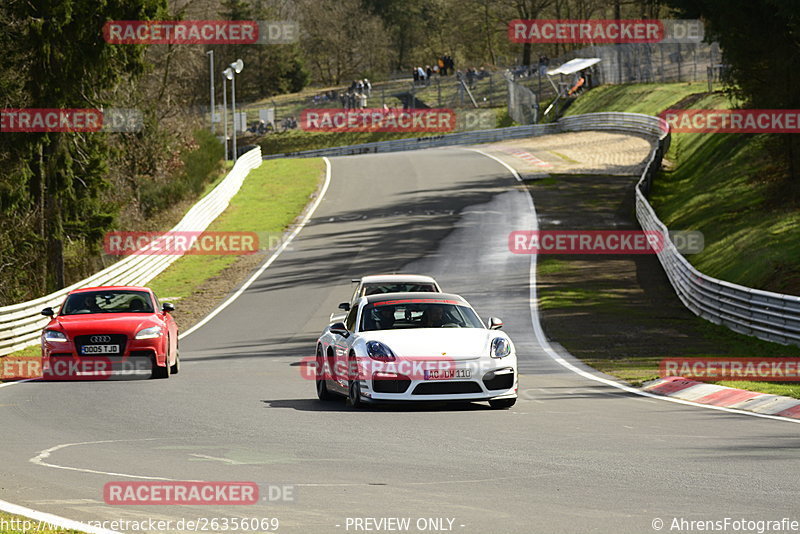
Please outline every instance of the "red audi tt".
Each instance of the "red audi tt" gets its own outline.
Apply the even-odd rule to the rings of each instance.
[[[45,308],[41,313],[52,318],[42,332],[42,365],[44,378],[107,378],[114,374],[124,374],[129,371],[150,371],[153,378],[166,378],[179,372],[178,327],[171,314],[175,306],[167,302],[161,304],[152,290],[145,287],[123,286],[80,288],[69,293],[57,314],[50,308]]]

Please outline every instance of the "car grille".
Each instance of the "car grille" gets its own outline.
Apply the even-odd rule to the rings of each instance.
[[[409,378],[402,375],[399,375],[397,379],[385,379],[373,380],[372,384],[373,386],[373,390],[377,393],[404,393],[410,387],[411,381]]]
[[[412,394],[419,395],[433,395],[456,394],[465,394],[482,393],[479,383],[468,381],[449,381],[447,382],[428,382],[419,384],[414,390]]]
[[[490,378],[484,378],[483,383],[488,390],[504,390],[512,388],[514,384],[514,373],[508,373],[506,374],[494,375]]]
[[[119,355],[124,354],[127,342],[127,336],[123,334],[92,334],[88,335],[75,336],[75,343],[78,355],[82,355],[82,346],[103,345],[120,345],[120,350]],[[107,337],[110,341],[93,342],[91,338],[95,336],[102,336]]]

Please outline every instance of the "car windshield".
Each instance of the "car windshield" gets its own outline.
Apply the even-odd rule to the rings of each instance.
[[[365,331],[422,328],[485,328],[480,320],[472,309],[458,301],[439,299],[405,299],[399,300],[376,301],[365,306],[362,311],[361,330]]]
[[[429,283],[365,283],[362,287],[362,296],[366,296],[378,294],[391,293],[429,292],[437,292],[438,290],[433,284]]]
[[[61,315],[91,314],[106,313],[154,313],[152,301],[148,292],[128,290],[110,290],[108,291],[82,292],[69,295],[61,311]]]

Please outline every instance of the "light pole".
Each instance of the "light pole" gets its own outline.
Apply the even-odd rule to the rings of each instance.
[[[228,141],[227,118],[227,85],[223,79],[223,115],[224,133],[225,155],[225,161],[228,162]],[[223,71],[223,75],[228,79],[231,79],[233,75],[230,68],[228,68]]]
[[[232,81],[232,98],[233,130],[232,134],[233,140],[233,161],[236,162],[238,158],[237,149],[236,115],[235,100],[235,75],[241,72],[243,68],[243,62],[241,59],[237,59],[237,61],[230,64],[228,69],[225,70],[230,74],[225,76]]]
[[[214,53],[213,49],[206,52],[209,56],[210,62],[210,102],[211,124],[211,130],[212,136],[215,132],[215,99],[214,76]]]

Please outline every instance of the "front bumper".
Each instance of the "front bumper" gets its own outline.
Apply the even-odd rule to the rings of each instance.
[[[117,376],[132,376],[151,374],[154,365],[161,366],[166,364],[162,338],[139,340],[128,338],[124,345],[124,351],[120,354],[93,354],[87,355],[79,354],[77,344],[73,339],[63,342],[42,341],[42,374],[45,379],[80,379],[84,378],[107,379]]]
[[[388,367],[384,370],[370,372],[370,376],[361,379],[361,399],[368,402],[439,401],[481,401],[517,397],[518,379],[516,356],[512,355],[501,359],[485,359],[457,362],[448,368],[452,373],[452,378],[443,379],[421,376],[417,373],[404,374]],[[470,370],[469,379],[463,376],[463,370]]]

